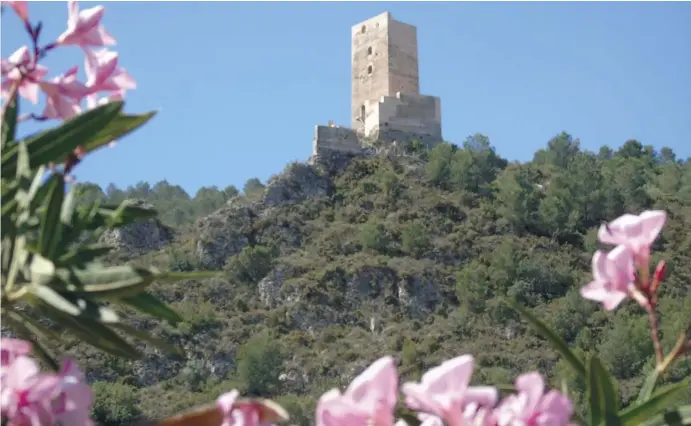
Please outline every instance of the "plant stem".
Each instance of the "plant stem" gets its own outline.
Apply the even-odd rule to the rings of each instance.
[[[655,313],[655,308],[653,303],[647,309],[653,343],[658,367],[663,363],[663,359],[664,357],[659,337],[659,326],[657,317]]]

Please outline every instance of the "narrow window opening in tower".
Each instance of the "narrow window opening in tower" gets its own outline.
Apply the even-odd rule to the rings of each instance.
[[[373,71],[373,67],[371,66],[372,65],[368,66],[367,70],[368,74],[370,74],[371,75]]]
[[[364,24],[361,28],[361,33],[363,33],[363,35],[366,31],[366,27]]]
[[[366,116],[366,110],[365,105],[361,105],[360,110],[360,117],[363,123],[364,124]]]
[[[368,55],[372,55],[373,51],[372,47],[370,47],[372,46],[368,47],[367,52]]]

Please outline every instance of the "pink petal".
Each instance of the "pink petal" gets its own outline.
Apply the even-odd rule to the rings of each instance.
[[[527,373],[520,376],[516,380],[516,387],[518,391],[523,393],[528,397],[525,409],[531,412],[535,410],[539,403],[543,395],[545,388],[544,382],[541,375],[535,371],[530,373]]]
[[[29,355],[32,349],[32,344],[24,340],[9,338],[2,338],[0,341],[0,354],[1,364],[3,367],[7,366],[13,362],[16,357]]]
[[[2,1],[12,7],[15,13],[24,21],[28,21],[29,12],[28,9],[28,1]]]

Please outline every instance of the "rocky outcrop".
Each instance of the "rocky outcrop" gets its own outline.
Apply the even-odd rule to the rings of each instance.
[[[98,242],[109,246],[133,256],[139,255],[150,251],[157,250],[172,240],[173,234],[171,230],[163,225],[156,219],[141,220],[120,228],[106,230],[100,238]],[[137,207],[149,209],[153,209],[153,206],[141,200],[130,200],[130,204]]]
[[[269,308],[281,305],[288,307],[291,320],[298,329],[307,330],[334,324],[343,324],[352,320],[352,313],[374,300],[378,299],[389,305],[395,305],[406,315],[412,318],[419,318],[433,311],[442,298],[435,284],[444,281],[435,271],[415,273],[402,272],[391,266],[364,266],[352,271],[340,269],[326,273],[322,279],[320,288],[328,288],[331,296],[316,296],[321,298],[317,303],[313,303],[310,285],[314,281],[301,276],[301,271],[287,265],[279,264],[257,285],[258,298]],[[309,304],[309,309],[303,309],[303,304]]]
[[[253,205],[242,202],[238,196],[228,201],[225,206],[210,215],[198,220],[195,225],[195,230],[197,234],[196,251],[197,258],[204,267],[212,269],[218,269],[222,268],[229,256],[237,254],[249,243],[254,219],[258,216]]]
[[[311,197],[326,196],[330,194],[332,186],[331,180],[324,176],[319,174],[315,168],[306,164],[298,163],[292,163],[284,172],[277,176],[269,182],[265,191],[264,200],[264,205],[269,207],[274,206],[297,203]]]

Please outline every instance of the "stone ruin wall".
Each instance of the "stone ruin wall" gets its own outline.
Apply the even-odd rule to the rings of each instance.
[[[443,141],[441,131],[441,110],[439,97],[411,94],[397,93],[395,97],[384,96],[378,101],[369,101],[368,106],[369,113],[365,120],[365,125],[357,129],[353,129],[342,127],[316,126],[313,142],[313,155],[318,155],[325,152],[335,152],[356,154],[362,151],[366,134],[367,139],[388,142],[409,142],[416,140],[423,142],[429,149]]]

